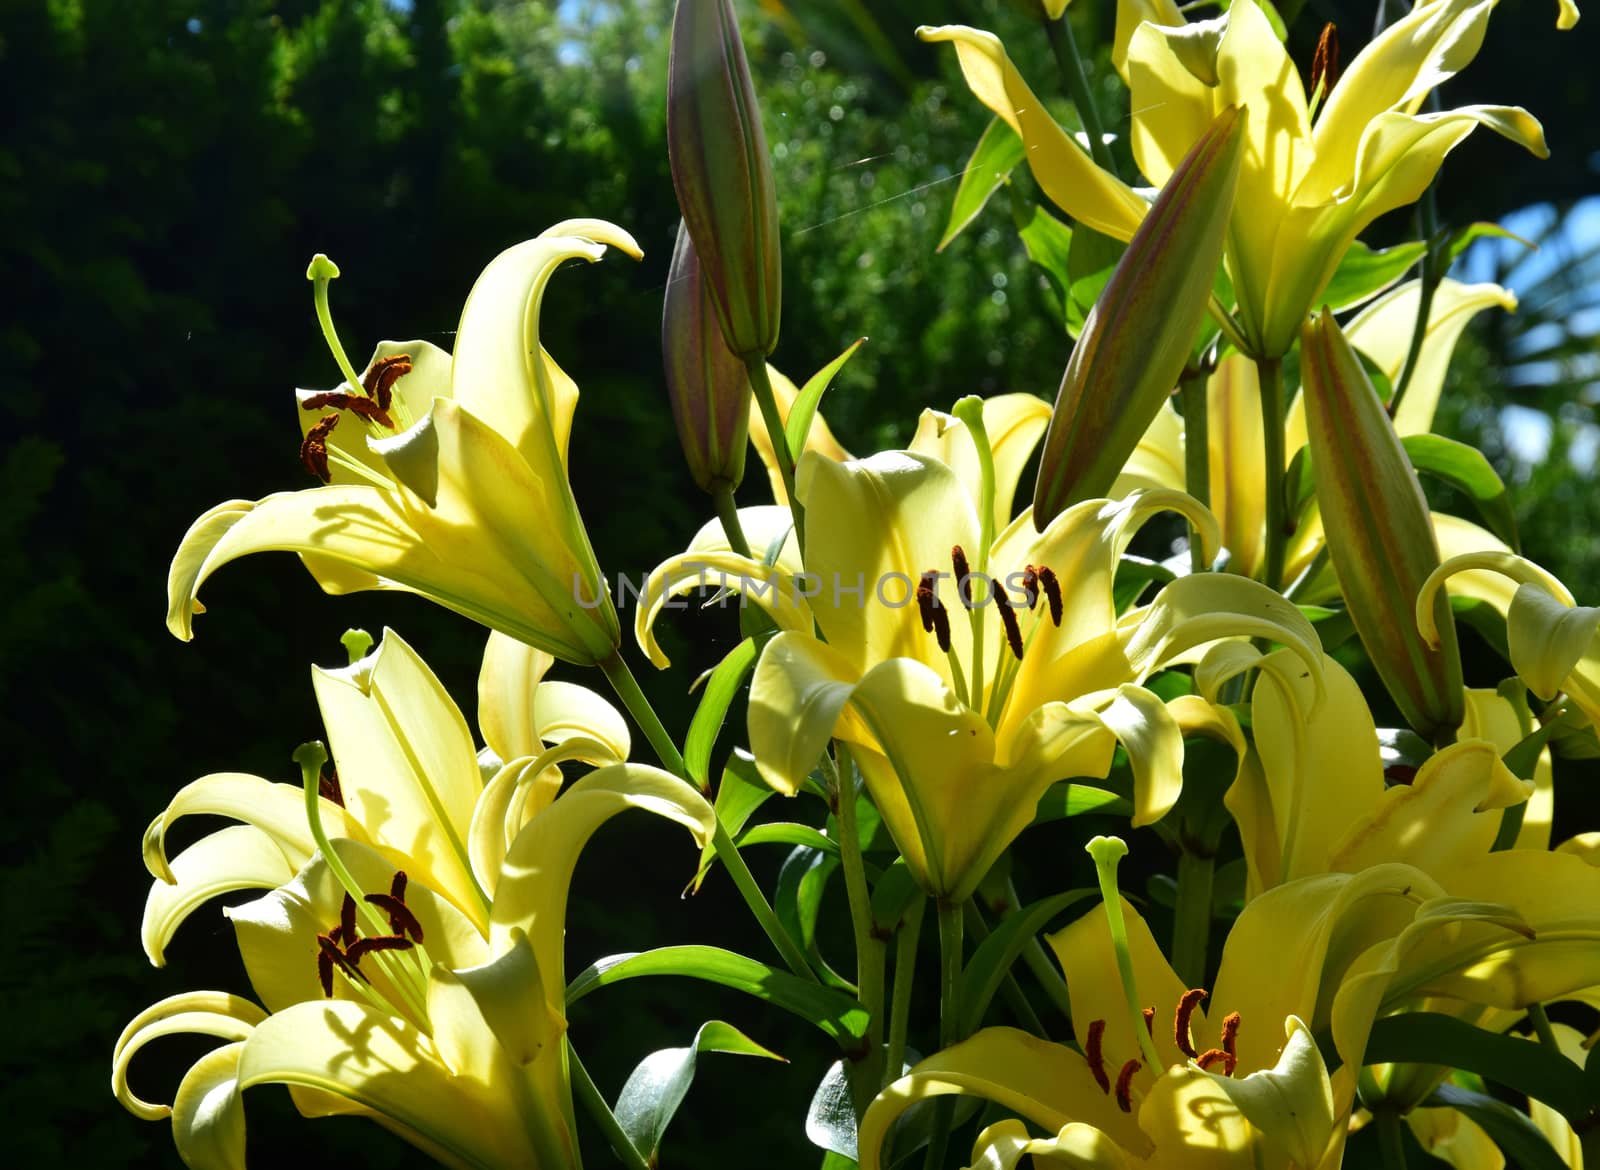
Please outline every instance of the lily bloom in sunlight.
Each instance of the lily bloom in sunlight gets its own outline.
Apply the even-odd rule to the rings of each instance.
[[[217,505],[194,522],[175,555],[168,579],[168,628],[188,641],[201,585],[215,569],[245,554],[273,550],[297,552],[324,590],[337,594],[384,587],[413,592],[567,661],[588,666],[615,654],[621,631],[567,478],[567,447],[578,389],[544,349],[539,336],[539,309],[550,277],[569,259],[599,260],[608,244],[637,259],[640,250],[627,232],[601,220],[573,220],[505,251],[481,273],[463,309],[453,355],[422,341],[381,344],[364,374],[356,375],[339,346],[327,312],[326,287],[338,270],[319,256],[307,274],[317,286],[319,316],[347,380],[332,392],[300,392],[303,462],[324,486]]]

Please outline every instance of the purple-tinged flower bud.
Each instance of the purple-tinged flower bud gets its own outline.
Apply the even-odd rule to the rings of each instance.
[[[1151,207],[1086,320],[1065,371],[1045,440],[1034,500],[1033,522],[1039,531],[1070,504],[1105,495],[1180,377],[1204,315],[1222,253],[1242,155],[1245,111],[1232,106],[1221,113],[1173,173]]]
[[[672,29],[667,102],[667,134],[672,177],[682,215],[700,258],[716,315],[730,350],[742,359],[766,356],[777,346],[781,301],[781,269],[775,188],[757,101],[731,0],[678,0]]]
[[[722,485],[736,489],[744,472],[750,404],[750,388],[744,363],[729,350],[714,315],[713,305],[694,245],[684,224],[680,222],[665,294],[662,325],[662,347],[666,381],[676,429],[693,479],[704,491],[713,492]]]
[[[1463,716],[1463,675],[1448,600],[1441,591],[1434,599],[1439,645],[1432,648],[1410,618],[1419,593],[1440,561],[1429,509],[1418,479],[1379,396],[1328,308],[1302,328],[1301,342],[1303,395],[1318,504],[1332,562],[1351,618],[1378,673],[1409,724],[1425,738],[1459,726]]]

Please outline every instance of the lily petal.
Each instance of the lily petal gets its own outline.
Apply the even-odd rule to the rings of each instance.
[[[1062,130],[1013,65],[1002,43],[993,34],[964,26],[920,27],[916,34],[924,41],[954,43],[963,74],[974,96],[1002,120],[1025,142],[1029,167],[1047,197],[1070,216],[1093,229],[1120,240],[1129,240],[1148,210],[1143,200],[1123,183],[1100,169],[1080,145]]]
[[[273,839],[265,832],[247,824],[227,827],[200,839],[173,858],[170,867],[173,882],[154,881],[146,901],[140,937],[146,954],[155,967],[165,966],[165,947],[179,926],[194,910],[216,896],[243,889],[272,889],[293,877],[294,869]]]
[[[1275,1066],[1236,1078],[1201,1072],[1217,1086],[1248,1121],[1266,1136],[1267,1143],[1301,1167],[1317,1167],[1334,1136],[1336,1116],[1334,1097],[1328,1073],[1310,1029],[1296,1016],[1285,1019],[1286,1042]]]
[[[1029,393],[1010,393],[985,399],[981,408],[994,463],[994,532],[1002,532],[1011,520],[1015,491],[1022,472],[1049,423],[1052,408],[1048,402]],[[976,510],[981,508],[981,473],[975,442],[964,422],[952,415],[926,408],[922,413],[916,432],[908,446],[911,451],[932,456],[952,469],[966,486]]]
[[[192,1170],[245,1170],[245,1118],[237,1079],[239,1058],[243,1048],[243,1042],[235,1042],[218,1048],[203,1056],[189,1069],[179,1086],[172,1109],[174,1144],[185,1165]]]
[[[970,1170],[1013,1170],[1027,1157],[1033,1167],[1064,1167],[1070,1170],[1132,1170],[1133,1164],[1123,1150],[1103,1132],[1085,1123],[1073,1123],[1063,1127],[1054,1138],[1031,1138],[1025,1125],[1013,1118],[990,1126],[980,1133],[974,1144]]]
[[[559,681],[543,681],[553,661],[543,652],[492,631],[479,677],[479,717],[488,745],[502,761],[541,754],[545,747],[576,736],[604,744],[611,763],[627,758],[631,738],[624,718],[604,697],[585,687]]]
[[[1517,588],[1507,614],[1507,640],[1513,667],[1535,695],[1547,701],[1553,697],[1576,671],[1592,678],[1600,678],[1600,646],[1595,636],[1600,627],[1600,608],[1567,606],[1536,585],[1526,582]]]
[[[166,998],[144,1010],[125,1027],[114,1046],[112,1088],[119,1102],[132,1113],[143,1120],[158,1120],[169,1115],[171,1107],[145,1101],[133,1094],[127,1083],[127,1071],[134,1056],[150,1041],[169,1035],[194,1033],[235,1041],[245,1038],[268,1015],[259,1006],[241,997],[221,992],[186,992]]]
[[[1086,1120],[1136,1157],[1146,1157],[1153,1147],[1129,1114],[1121,1112],[1095,1083],[1081,1055],[1013,1028],[985,1028],[974,1036],[923,1061],[877,1096],[862,1119],[858,1142],[861,1170],[878,1170],[883,1164],[882,1145],[892,1123],[915,1103],[940,1095],[965,1094],[980,1096],[1019,1114],[1053,1133],[1074,1122]]]

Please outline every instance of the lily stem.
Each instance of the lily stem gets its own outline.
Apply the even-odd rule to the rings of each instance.
[[[1210,505],[1207,374],[1202,370],[1185,370],[1179,382],[1185,433],[1185,485],[1187,493],[1203,505]],[[1191,572],[1203,572],[1207,567],[1197,531],[1191,528],[1190,537]]]
[[[1285,512],[1285,406],[1283,392],[1281,358],[1257,358],[1256,362],[1262,408],[1265,490],[1265,552],[1264,583],[1275,591],[1282,587],[1288,535]]]
[[[758,405],[774,454],[785,489],[794,523],[797,544],[804,553],[804,510],[796,495],[795,482],[795,463],[789,447],[783,420],[780,415],[768,373],[764,355],[756,354],[745,358],[752,391]]]
[[[1377,1132],[1384,1170],[1406,1170],[1407,1164],[1400,1112],[1392,1108],[1380,1107],[1374,1111],[1374,1119]]]
[[[1069,95],[1075,106],[1089,142],[1090,153],[1096,164],[1113,177],[1117,176],[1115,161],[1104,139],[1104,130],[1066,12],[1060,18],[1044,21],[1045,30]]]
[[[569,1038],[566,1042],[571,1079],[577,1100],[602,1131],[615,1155],[630,1170],[650,1170],[650,1164],[622,1128],[615,1115],[579,1058]]]
[[[898,1079],[904,1068],[910,1007],[915,983],[915,965],[927,898],[918,895],[896,934],[895,966],[890,1011],[885,1069],[885,1083]]]
[[[1185,846],[1179,856],[1172,957],[1174,970],[1188,988],[1206,987],[1205,980],[1214,883],[1215,860],[1213,856],[1192,851]]]
[[[718,484],[713,494],[716,510],[726,536],[733,551],[739,555],[749,559],[752,555],[751,550],[739,519],[732,485],[723,482]]]
[[[1427,247],[1421,259],[1419,295],[1416,315],[1403,367],[1394,388],[1388,406],[1389,416],[1394,417],[1413,379],[1428,329],[1434,297],[1448,267],[1448,257],[1444,253],[1444,246],[1438,239],[1438,221],[1437,204],[1434,185],[1430,184],[1419,201],[1417,209],[1418,230]]]
[[[855,938],[858,998],[869,1014],[865,1055],[856,1063],[855,1074],[849,1078],[858,1122],[882,1085],[884,1032],[883,1021],[886,939],[876,931],[858,833],[856,810],[856,788],[854,770],[848,750],[842,742],[835,743],[837,760],[836,811],[841,858]]]
[[[1554,1052],[1560,1052],[1560,1048],[1543,1003],[1534,1002],[1528,1006],[1528,1015],[1539,1041]]]
[[[940,1047],[946,1049],[959,1042],[961,1035],[960,985],[963,965],[964,925],[965,917],[964,904],[940,899],[937,903],[937,911],[941,954]],[[936,1170],[943,1165],[954,1115],[955,1098],[944,1096],[936,1104],[927,1155],[924,1164],[925,1170]]]
[[[750,910],[792,971],[797,975],[816,981],[816,976],[802,952],[779,921],[721,821],[717,817],[713,844],[719,858],[727,869]],[[684,761],[671,736],[665,729],[619,652],[597,663],[618,696],[642,730],[663,765],[680,778],[688,779]]]

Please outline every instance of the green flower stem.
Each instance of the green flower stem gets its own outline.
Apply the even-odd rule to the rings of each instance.
[[[945,1050],[961,1040],[961,1008],[959,997],[963,958],[965,905],[940,899],[937,904],[941,959],[940,1004],[940,1047]],[[943,1165],[953,1119],[955,1102],[953,1097],[945,1096],[937,1101],[927,1154],[924,1164],[925,1170],[938,1170]]]
[[[1407,1164],[1400,1112],[1391,1107],[1381,1107],[1374,1110],[1374,1121],[1377,1131],[1384,1170],[1406,1170]]]
[[[713,494],[716,510],[726,536],[734,552],[743,557],[750,558],[752,554],[739,518],[732,485],[725,483],[719,483]]]
[[[1131,1030],[1139,1043],[1146,1067],[1159,1073],[1164,1067],[1144,1021],[1137,989],[1117,879],[1118,862],[1129,852],[1125,843],[1118,837],[1097,836],[1086,847],[1094,861],[1120,977],[1128,1009]]]
[[[1265,553],[1264,584],[1275,590],[1282,588],[1288,535],[1285,512],[1285,405],[1283,392],[1281,359],[1257,358],[1256,362],[1262,408],[1265,485]]]
[[[1186,370],[1179,382],[1185,433],[1185,484],[1188,494],[1202,504],[1209,506],[1209,466],[1207,373],[1203,370]],[[1190,538],[1191,570],[1197,573],[1207,568],[1196,532],[1191,528]]]
[[[1536,1002],[1528,1006],[1528,1015],[1539,1041],[1554,1052],[1560,1053],[1560,1048],[1544,1005]]]
[[[650,1170],[650,1164],[621,1127],[612,1110],[582,1063],[571,1041],[566,1039],[567,1055],[573,1089],[577,1100],[604,1134],[610,1147],[622,1164],[632,1170]]]
[[[1449,266],[1448,256],[1444,251],[1444,245],[1438,238],[1438,218],[1435,186],[1431,183],[1419,201],[1417,209],[1418,232],[1427,245],[1421,261],[1418,306],[1405,360],[1388,406],[1390,417],[1394,417],[1413,378],[1426,335],[1435,294]]]
[[[797,542],[804,554],[804,510],[796,495],[795,482],[795,464],[789,448],[785,430],[768,374],[764,355],[756,354],[745,359],[752,391],[757,403],[772,446],[786,492],[794,522]]]
[[[816,981],[816,976],[802,952],[779,921],[721,821],[717,817],[713,844],[716,852],[754,916],[794,974]],[[654,711],[619,652],[597,662],[616,693],[642,730],[663,765],[677,776],[687,779],[687,771],[681,754]]]
[[[1104,140],[1103,126],[1089,86],[1086,73],[1067,16],[1064,12],[1059,19],[1044,21],[1045,30],[1069,95],[1077,110],[1089,143],[1091,157],[1100,168],[1116,178],[1117,174],[1114,158]]]
[[[904,1067],[910,1006],[915,983],[915,965],[927,898],[918,896],[896,934],[896,951],[885,1069],[885,1084],[899,1078]]]
[[[1022,958],[1049,1000],[1070,1024],[1072,1016],[1070,998],[1067,985],[1059,970],[1045,950],[1037,935],[1032,935],[1022,950]],[[1021,909],[1021,904],[1010,877],[1005,879],[1004,890],[1008,915]]]
[[[865,1055],[858,1062],[850,1080],[858,1122],[882,1085],[884,1062],[884,1037],[883,1016],[885,984],[886,940],[875,931],[871,902],[859,840],[856,813],[856,787],[852,762],[844,742],[836,742],[837,769],[836,810],[840,851],[855,938],[858,998],[869,1013]]]
[[[1049,1038],[1044,1025],[1013,974],[1008,970],[1002,978],[999,990],[1023,1027],[1032,1033],[1043,1038]],[[969,901],[966,908],[965,927],[974,940],[975,944],[981,944],[988,936],[990,932],[976,901]]]
[[[1215,857],[1183,848],[1179,859],[1172,953],[1173,966],[1180,979],[1190,988],[1204,987],[1207,962],[1214,882]]]

